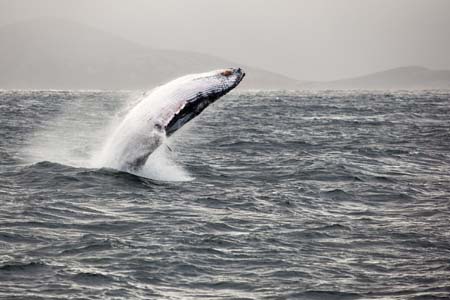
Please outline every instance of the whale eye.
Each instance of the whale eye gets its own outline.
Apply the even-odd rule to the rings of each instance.
[[[228,69],[226,70],[222,72],[221,71],[221,75],[228,77],[229,76],[233,74],[232,70]]]

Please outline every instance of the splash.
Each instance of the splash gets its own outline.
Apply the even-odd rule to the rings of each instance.
[[[35,163],[43,161],[49,161],[80,168],[101,168],[106,166],[103,164],[105,143],[119,125],[121,121],[131,108],[143,99],[142,93],[128,92],[55,92],[55,98],[59,101],[47,104],[58,113],[47,118],[39,129],[34,132],[29,140],[28,145],[20,151],[26,163]],[[193,179],[185,169],[175,161],[176,155],[167,150],[166,141],[151,156],[144,167],[138,172],[134,172],[136,175],[156,180],[173,181],[185,181]]]
[[[168,150],[168,147],[164,142],[156,151],[152,153],[143,168],[135,174],[140,176],[163,181],[190,181],[194,179],[182,166],[177,163],[176,157],[176,153]]]

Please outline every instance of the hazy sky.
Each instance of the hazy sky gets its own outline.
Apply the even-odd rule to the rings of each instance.
[[[276,71],[298,79],[317,80],[339,79],[400,66],[419,65],[436,69],[450,69],[450,0],[226,0],[126,0],[0,0],[0,25],[43,16],[51,16],[78,21],[153,47],[196,51],[215,55],[241,63]]]

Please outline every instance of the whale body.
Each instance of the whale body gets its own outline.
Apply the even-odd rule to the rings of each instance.
[[[156,88],[149,93],[134,107],[128,113],[108,140],[103,150],[101,166],[134,173],[143,167],[151,153],[155,151],[163,142],[166,137],[170,136],[188,122],[197,116],[208,106],[237,86],[246,74],[239,68],[230,68],[205,73],[186,75]]]

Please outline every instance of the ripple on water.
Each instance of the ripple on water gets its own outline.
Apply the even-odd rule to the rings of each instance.
[[[207,109],[194,121],[167,141],[171,150],[161,148],[144,173],[135,175],[95,166],[95,155],[114,123],[133,102],[136,94],[125,92],[23,91],[1,91],[0,135],[0,298],[15,299],[292,299],[444,299],[450,296],[449,226],[450,141],[448,137],[450,108],[448,92],[369,92],[365,91],[283,92],[244,92],[231,94]]]

